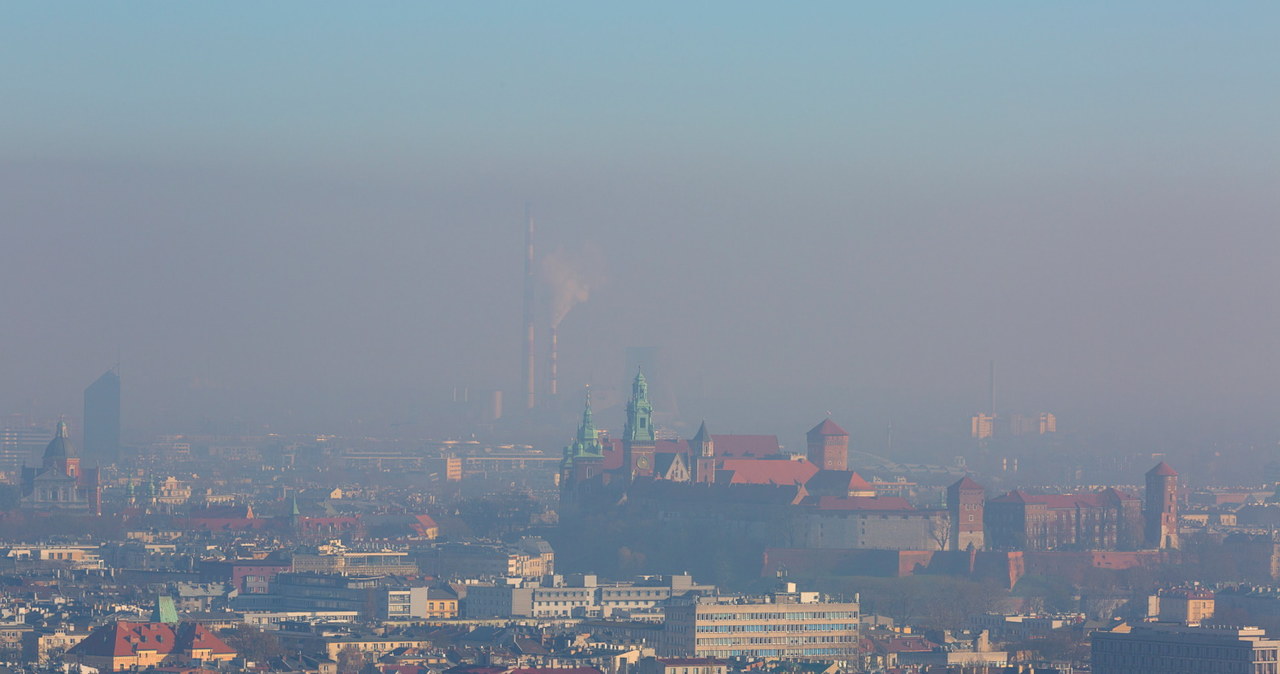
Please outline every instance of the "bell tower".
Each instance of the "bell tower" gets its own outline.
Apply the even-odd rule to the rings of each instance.
[[[1180,549],[1178,526],[1178,474],[1166,463],[1162,461],[1146,473],[1146,501],[1144,514],[1146,547],[1154,549]]]
[[[808,460],[822,470],[847,470],[848,459],[849,437],[847,432],[828,418],[810,430],[807,435]]]
[[[692,482],[710,484],[715,481],[715,452],[714,441],[706,426],[705,421],[703,421],[694,437],[689,442],[690,457],[693,470]]]
[[[656,446],[656,439],[652,419],[652,406],[648,399],[648,388],[643,372],[638,372],[632,386],[632,395],[627,405],[627,418],[623,441],[624,447],[624,464],[630,477],[653,475],[654,457]]]

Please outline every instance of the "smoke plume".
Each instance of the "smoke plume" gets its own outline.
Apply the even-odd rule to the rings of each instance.
[[[563,246],[559,246],[543,258],[541,264],[541,273],[543,285],[547,292],[551,327],[556,328],[575,306],[589,299],[591,290],[604,281],[603,255],[599,248],[588,244],[576,251],[569,251]]]

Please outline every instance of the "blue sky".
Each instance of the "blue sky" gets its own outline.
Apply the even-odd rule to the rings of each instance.
[[[0,212],[11,253],[0,278],[10,289],[0,310],[19,318],[0,331],[9,359],[0,363],[0,406],[51,414],[77,410],[79,390],[119,357],[139,425],[195,417],[203,407],[254,422],[417,415],[455,385],[516,390],[522,205],[533,202],[543,250],[601,251],[607,271],[561,329],[564,387],[618,380],[625,345],[661,344],[688,414],[746,430],[802,429],[827,408],[868,430],[923,409],[950,420],[981,404],[988,359],[1000,361],[1010,407],[1052,408],[1081,423],[1185,417],[1189,410],[1253,424],[1276,400],[1274,265],[1280,69],[1273,42],[1280,10],[1272,3],[704,3],[12,3],[0,9],[0,62],[5,121],[0,127]]]

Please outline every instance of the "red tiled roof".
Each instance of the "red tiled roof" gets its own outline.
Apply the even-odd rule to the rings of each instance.
[[[873,510],[914,511],[914,507],[904,498],[889,496],[865,497],[845,497],[823,496],[818,499],[817,507],[821,510]]]
[[[717,470],[717,481],[720,481],[719,472],[723,471],[730,474],[728,482],[732,484],[767,484],[784,485],[805,484],[819,469],[807,460],[763,459],[730,459],[719,460]]]
[[[873,489],[872,485],[859,475],[858,473],[854,472],[849,482],[849,487],[850,491],[872,491]]]
[[[1146,473],[1149,476],[1153,475],[1158,476],[1176,476],[1179,474],[1165,462],[1161,461]]]
[[[967,475],[952,485],[950,486],[960,489],[968,489],[981,490],[986,489]]]
[[[431,529],[438,529],[438,525],[435,520],[428,515],[417,515],[412,526],[416,533],[424,536],[428,534]]]
[[[164,623],[117,621],[98,628],[68,652],[79,655],[107,657],[118,657],[131,656],[140,651],[153,651],[164,654],[175,653],[188,653],[193,649],[208,649],[215,655],[236,654],[234,650],[200,623],[188,622],[179,623],[175,626]]]
[[[848,436],[848,433],[829,418],[828,418],[810,430],[806,435],[813,436]]]

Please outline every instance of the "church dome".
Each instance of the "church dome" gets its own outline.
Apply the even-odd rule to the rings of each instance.
[[[45,461],[72,458],[77,457],[77,452],[70,440],[67,426],[65,421],[59,421],[56,434],[47,446],[42,457]]]

